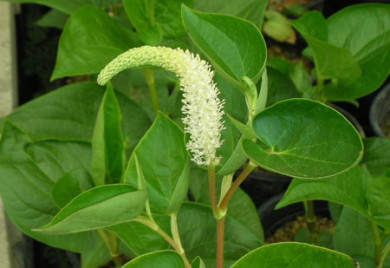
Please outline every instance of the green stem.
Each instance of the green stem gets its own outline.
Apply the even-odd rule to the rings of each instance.
[[[181,255],[185,263],[186,268],[190,268],[191,266],[185,254],[185,252],[181,245],[182,244],[179,244],[160,228],[154,221],[147,217],[142,216],[138,216],[134,221],[138,222],[148,227],[154,231],[158,234],[171,245],[173,249]]]
[[[312,200],[306,200],[308,201],[304,201],[305,215],[305,219],[308,225],[308,228],[313,237],[313,235],[316,233],[316,219],[314,211],[314,201]]]
[[[223,268],[224,254],[224,238],[225,220],[225,216],[217,220],[217,244],[216,263],[216,268]]]
[[[382,251],[381,258],[378,268],[382,268],[385,260],[388,255],[390,252],[390,240],[385,246]]]
[[[256,103],[256,108],[255,113],[257,113],[265,109],[266,107],[267,100],[268,96],[268,81],[267,70],[265,69],[262,76],[261,85],[260,89],[259,96]]]
[[[142,68],[142,71],[145,78],[146,82],[148,86],[150,97],[154,113],[156,116],[158,109],[159,111],[159,104],[158,99],[156,85],[155,86],[154,69]]]
[[[380,266],[382,255],[382,241],[380,236],[378,227],[373,221],[369,220],[370,225],[374,241],[375,249],[375,261],[376,267],[382,267]]]
[[[230,199],[234,193],[239,187],[240,185],[251,172],[256,166],[251,162],[249,162],[249,163],[245,168],[234,181],[230,188],[222,199],[218,206],[218,211],[220,211],[219,215],[220,214],[225,216],[228,204],[228,203]]]
[[[104,229],[97,229],[97,232],[98,234],[104,242],[107,247],[110,254],[116,266],[117,267],[121,267],[123,264],[120,254],[118,250],[117,239],[116,235],[112,232],[103,230]]]

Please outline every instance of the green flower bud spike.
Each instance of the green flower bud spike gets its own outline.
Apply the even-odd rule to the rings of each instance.
[[[219,91],[213,79],[214,74],[209,64],[197,55],[192,54],[188,50],[184,51],[179,48],[175,49],[163,47],[142,46],[144,47],[133,48],[115,58],[100,72],[97,81],[99,85],[105,85],[113,76],[126,69],[134,67],[147,66],[151,66],[160,67],[168,71],[175,73],[179,79],[181,89],[183,92],[183,104],[182,111],[186,116],[182,119],[185,126],[185,132],[190,133],[190,139],[187,144],[187,148],[192,154],[192,160],[200,165],[218,165],[220,157],[216,155],[216,150],[222,145],[221,136],[221,132],[224,128],[222,119],[224,102],[218,98]]]

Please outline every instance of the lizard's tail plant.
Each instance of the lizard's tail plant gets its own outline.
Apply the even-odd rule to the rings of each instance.
[[[209,174],[209,185],[211,204],[215,217],[218,221],[217,240],[217,267],[222,267],[223,259],[223,235],[224,215],[218,212],[215,195],[215,167],[219,162],[220,158],[215,151],[222,145],[221,132],[224,127],[222,119],[224,102],[218,98],[219,91],[213,80],[213,72],[209,64],[198,56],[186,51],[177,48],[142,46],[144,47],[133,48],[120,55],[109,63],[100,73],[97,80],[99,85],[105,85],[113,76],[126,69],[134,67],[149,66],[159,67],[172,72],[178,76],[181,89],[183,92],[183,103],[182,112],[186,115],[183,121],[185,128],[185,132],[190,133],[190,138],[187,144],[187,148],[192,154],[192,160],[199,165],[208,166]]]

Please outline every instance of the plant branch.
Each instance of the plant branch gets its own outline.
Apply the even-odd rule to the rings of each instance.
[[[120,254],[118,250],[117,239],[116,235],[113,233],[109,231],[101,229],[97,229],[97,232],[105,244],[114,262],[116,267],[121,267],[123,264],[121,257],[120,259]]]
[[[225,216],[217,220],[217,244],[216,263],[216,268],[221,268],[223,267],[224,255],[224,238],[225,220]]]
[[[181,255],[185,263],[186,267],[186,268],[190,268],[191,266],[186,256],[183,248],[179,245],[163,230],[153,221],[149,218],[144,216],[138,216],[134,221],[138,222],[148,227],[157,233],[172,246],[173,249]]]
[[[374,241],[375,249],[375,261],[376,267],[380,267],[381,260],[382,256],[382,241],[379,232],[378,226],[371,220],[369,220],[370,225]]]
[[[171,231],[173,238],[174,241],[177,245],[180,250],[181,253],[180,254],[182,257],[185,263],[186,267],[191,267],[191,266],[185,255],[185,252],[182,246],[179,233],[177,222],[177,217],[176,213],[172,213],[171,215],[170,213],[171,221]]]
[[[378,268],[382,268],[385,260],[386,258],[390,252],[390,240],[384,247],[382,251],[381,258]]]
[[[150,97],[154,113],[156,116],[158,109],[159,111],[159,105],[156,86],[155,84],[154,71],[153,69],[146,68],[142,68],[142,72],[145,78],[146,82],[148,86]]]
[[[228,203],[230,199],[234,193],[239,187],[240,185],[251,172],[256,166],[250,161],[249,163],[233,183],[230,188],[222,199],[218,206],[218,211],[220,211],[225,216],[228,204]]]
[[[316,231],[316,219],[314,211],[314,201],[312,200],[306,200],[308,201],[304,201],[305,215],[305,219],[307,223],[308,227],[309,230],[312,236],[312,238]]]

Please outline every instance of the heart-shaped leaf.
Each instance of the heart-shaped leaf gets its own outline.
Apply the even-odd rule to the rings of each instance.
[[[266,48],[264,40],[258,29],[253,23],[232,16],[197,12],[183,5],[182,10],[183,23],[191,38],[217,68],[232,82],[242,86],[241,80],[245,75],[256,82],[259,80],[265,64],[266,56]]]
[[[259,267],[266,268],[280,268],[289,267],[293,268],[310,267],[326,268],[327,267],[348,267],[352,268],[355,267],[354,259],[342,253],[313,245],[290,242],[286,242],[282,243],[277,243],[264,246],[257,249],[249,253],[236,262],[231,268],[244,268],[251,267],[254,263],[261,264]]]
[[[142,268],[146,267],[151,268],[173,268],[171,267],[180,268],[185,268],[185,265],[183,259],[177,252],[169,250],[164,251],[158,251],[146,254],[138,257],[125,264],[122,268]]]
[[[131,185],[119,184],[113,185],[105,185],[96,187],[82,193],[75,198],[56,214],[56,216],[47,224],[35,230],[41,232],[59,234],[73,233],[102,228],[122,223],[133,219],[139,215],[144,208],[147,197],[147,192],[143,190],[137,192]]]
[[[184,141],[184,134],[180,128],[172,121],[160,112],[151,127],[136,147],[130,160],[125,173],[125,182],[129,183],[138,188],[144,179],[149,195],[149,200],[153,212],[164,213],[170,213],[177,212],[181,204],[186,197],[189,184],[189,160]]]
[[[347,120],[337,111],[321,103],[303,99],[292,99],[280,102],[262,111],[255,116],[252,127],[258,139],[256,143],[250,140],[243,140],[243,147],[246,154],[255,162],[263,168],[286,175],[299,178],[320,178],[332,176],[346,171],[358,163],[362,157],[363,147],[359,134]]]

